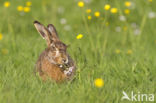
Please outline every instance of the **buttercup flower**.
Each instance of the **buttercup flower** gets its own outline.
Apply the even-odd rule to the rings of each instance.
[[[9,1],[5,1],[7,2],[4,2],[4,7],[8,8],[10,6],[10,2]]]
[[[119,54],[121,52],[120,49],[116,49],[115,52],[117,54]]]
[[[80,1],[78,3],[79,8],[80,7],[84,7],[84,2]]]
[[[96,80],[95,78],[94,85],[99,88],[100,88],[104,86],[104,82],[103,79],[99,78],[97,78]]]
[[[87,9],[86,12],[87,13],[91,13],[91,9]]]
[[[149,0],[147,1],[152,2],[152,0]]]
[[[111,8],[111,13],[115,13],[114,14],[118,12],[118,9],[116,8]]]
[[[104,17],[101,17],[100,20],[104,20]]]
[[[33,4],[29,1],[27,1],[26,4],[26,6],[31,6]]]
[[[130,10],[129,9],[125,9],[124,12],[125,14],[129,14],[130,12]]]
[[[130,7],[131,6],[131,2],[130,1],[126,1],[125,4],[126,7]]]
[[[78,34],[76,38],[79,39],[80,39],[84,36],[82,34]]]
[[[1,50],[2,54],[8,54],[8,50],[4,48],[4,49]]]
[[[127,26],[124,26],[123,29],[125,31],[127,31]]]
[[[127,54],[132,54],[132,50],[129,49],[127,52]]]
[[[112,7],[108,4],[106,4],[104,7],[105,10],[108,10]]]
[[[3,36],[0,32],[0,40],[4,39],[3,38]]]
[[[100,13],[101,12],[97,11],[93,14],[97,17],[101,16],[100,15]]]
[[[109,24],[109,22],[105,22],[107,23],[104,25],[108,26]]]
[[[19,11],[23,11],[23,7],[22,6],[18,6],[17,9]]]
[[[24,7],[23,11],[24,9],[24,12],[29,12],[30,11],[30,7]]]
[[[88,20],[91,20],[92,18],[92,16],[88,16]]]

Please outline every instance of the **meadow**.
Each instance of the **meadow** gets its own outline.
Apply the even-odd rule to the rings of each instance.
[[[76,0],[19,0],[1,0],[0,3],[0,75],[0,103],[132,103],[132,101],[125,100],[121,100],[124,90],[129,96],[132,91],[136,93],[156,94],[156,18],[156,0],[86,0],[82,1]],[[68,52],[76,63],[77,67],[77,72],[74,81],[60,84],[51,81],[43,82],[39,77],[34,75],[34,66],[40,54],[47,46],[45,41],[41,37],[34,27],[33,23],[36,19],[45,25],[54,24],[58,32],[59,37],[64,43],[69,45]],[[143,100],[136,103],[150,102]]]

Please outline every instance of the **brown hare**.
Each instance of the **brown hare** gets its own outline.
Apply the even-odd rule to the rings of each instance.
[[[56,81],[57,82],[64,82],[62,81],[72,80],[74,75],[76,71],[76,67],[74,62],[68,54],[66,50],[67,48],[67,47],[64,43],[59,40],[55,27],[51,24],[50,24],[46,27],[42,25],[42,24],[37,21],[34,21],[34,25],[37,30],[43,38],[44,39],[46,40],[47,44],[48,47],[41,53],[35,67],[35,69],[39,74],[39,75],[44,81],[48,79],[49,78]]]

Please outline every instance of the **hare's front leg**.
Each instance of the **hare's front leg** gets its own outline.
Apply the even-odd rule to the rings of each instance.
[[[42,70],[44,73],[44,75],[46,75],[52,79],[57,81],[58,82],[64,81],[66,79],[66,75],[64,73],[61,68],[60,68],[56,65],[55,64],[51,64],[50,62],[45,60],[45,61],[42,62]]]

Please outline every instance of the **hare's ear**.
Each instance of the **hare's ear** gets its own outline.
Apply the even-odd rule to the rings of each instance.
[[[56,29],[55,28],[53,24],[48,24],[48,26],[47,27],[52,37],[52,40],[55,41],[59,41],[59,40]]]
[[[46,40],[48,45],[50,45],[52,41],[50,37],[51,34],[50,34],[49,30],[42,25],[42,24],[37,21],[34,21],[34,25],[37,30],[43,38],[44,39]]]

